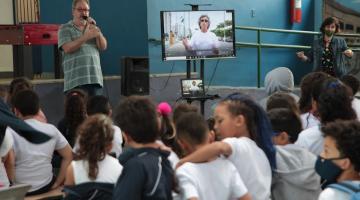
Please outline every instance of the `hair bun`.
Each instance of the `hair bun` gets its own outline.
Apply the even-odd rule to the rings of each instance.
[[[157,108],[157,112],[164,116],[168,116],[172,111],[172,109],[170,105],[166,102],[160,102],[162,103],[158,104]]]

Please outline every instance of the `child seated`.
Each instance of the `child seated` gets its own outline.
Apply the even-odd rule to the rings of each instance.
[[[67,166],[69,165],[72,159],[72,149],[64,137],[55,126],[40,121],[35,117],[39,111],[39,98],[35,92],[30,90],[23,90],[15,95],[12,100],[15,115],[37,130],[46,134],[52,138],[48,141],[41,144],[33,144],[21,137],[17,132],[10,128],[7,128],[6,132],[12,134],[14,142],[15,164],[15,184],[30,184],[31,186],[28,195],[32,195],[44,193],[59,186],[63,183]],[[58,175],[55,179],[52,169],[51,160],[55,149],[63,159],[62,160],[61,167]]]
[[[112,148],[112,144],[114,132],[111,119],[102,114],[96,114],[87,118],[80,126],[77,132],[79,145],[79,149],[75,153],[75,160],[68,166],[65,181],[65,185],[75,185],[87,182],[96,182],[111,183],[115,184],[122,171],[122,167],[116,158],[108,155],[108,154]]]
[[[216,200],[239,199],[243,200],[250,199],[250,196],[235,166],[228,160],[224,158],[220,158],[216,156],[203,163],[186,163],[177,169],[176,176],[178,179],[180,189],[180,196],[184,199],[189,199],[193,200],[197,199]],[[185,113],[185,114],[179,118],[176,124],[176,131],[179,142],[183,149],[185,156],[199,148],[209,143],[209,131],[206,123],[203,117],[199,113]]]
[[[316,162],[315,168],[317,172],[325,182],[322,184],[328,185],[326,189],[322,191],[319,197],[319,200],[344,200],[357,199],[355,198],[351,198],[351,194],[334,187],[334,185],[343,184],[349,185],[355,189],[358,195],[360,180],[360,145],[359,147],[360,139],[360,124],[358,120],[344,121],[339,120],[327,124],[321,128],[324,138],[324,148]],[[330,184],[335,183],[337,184]]]
[[[176,136],[173,124],[170,117],[172,110],[171,106],[166,102],[161,102],[157,107],[158,120],[160,133],[160,138],[156,141],[160,144],[165,145],[170,148],[170,155],[168,156],[168,160],[169,160],[174,170],[176,166],[176,165],[179,160],[179,158],[175,151],[179,152],[180,147],[176,140]]]
[[[267,96],[260,100],[259,105],[261,105],[265,111],[267,109],[266,104],[268,97],[275,93],[276,92],[283,92],[287,93],[294,98],[296,102],[300,99],[299,98],[294,92],[293,94],[294,86],[294,77],[292,72],[289,68],[283,67],[277,67],[268,72],[265,77],[264,84],[265,90],[267,94]]]
[[[198,109],[196,106],[186,103],[180,103],[179,105],[178,103],[174,109],[172,118],[172,122],[175,127],[176,122],[183,114],[187,113],[192,112],[196,113],[200,111]],[[185,157],[184,156],[182,150],[179,146],[178,144],[176,148],[172,148],[179,158]]]
[[[301,199],[313,200],[317,199],[321,191],[320,184],[320,178],[316,173],[314,167],[316,159],[316,156],[307,150],[303,148],[293,144],[297,139],[298,135],[302,129],[302,124],[299,115],[292,110],[285,108],[274,108],[267,112],[273,129],[273,140],[276,145],[276,163],[277,167],[273,172],[273,176],[271,190],[272,198],[278,200],[286,200],[290,199],[295,200],[303,200]]]
[[[233,93],[217,104],[214,114],[215,122],[215,129],[222,139],[220,142],[215,142],[205,145],[179,161],[178,165],[187,162],[204,162],[218,155],[225,155],[234,165],[237,169],[252,198],[256,200],[260,200],[269,199],[271,195],[270,191],[272,174],[272,169],[276,169],[275,153],[275,149],[271,140],[271,126],[264,110],[248,96],[240,93]]]
[[[6,126],[4,126],[0,125],[0,133],[4,133],[4,135],[0,134],[0,187],[9,187],[14,178],[13,172],[13,168],[10,166],[14,163],[10,163],[15,159],[13,157],[14,155],[12,147],[13,145],[13,139],[11,134],[5,132],[6,128]]]
[[[119,159],[124,168],[122,173],[117,182],[114,192],[113,199],[116,200],[124,199],[139,200],[146,200],[150,199],[163,200],[172,199],[173,177],[174,176],[172,168],[168,159],[169,152],[158,149],[160,145],[155,141],[159,136],[159,129],[156,109],[154,104],[147,97],[131,96],[122,101],[116,109],[115,121],[120,127],[126,138],[126,145],[130,147],[130,150],[125,151],[120,155]]]
[[[102,114],[106,115],[109,117],[113,116],[112,115],[112,109],[108,99],[104,96],[100,95],[97,95],[93,96],[88,99],[86,108],[88,116],[90,116],[96,114]],[[112,125],[114,130],[113,140],[112,144],[112,148],[110,152],[109,153],[115,157],[118,158],[121,153],[122,153],[123,137],[121,131],[119,127],[115,125]]]
[[[330,122],[337,120],[351,120],[357,118],[356,114],[352,107],[349,92],[346,86],[336,78],[329,78],[320,82],[315,82],[313,87],[312,94],[313,104],[319,114],[321,125],[322,126]],[[319,126],[315,126],[305,130],[300,133],[298,138],[295,144],[307,149],[316,155],[318,155],[322,152],[323,144],[323,139],[321,131]]]
[[[313,90],[316,83],[320,83],[322,82],[329,77],[329,75],[323,72],[317,71],[319,72],[311,72],[304,76],[302,79],[300,83],[300,93],[301,93],[299,101],[299,108],[301,112],[301,117],[303,128],[304,130],[312,127],[317,126],[320,124],[318,113],[316,109],[316,108],[312,102],[312,90]]]
[[[9,87],[9,92],[7,96],[7,100],[9,105],[11,105],[13,104],[12,99],[18,92],[25,90],[33,90],[34,92],[34,88],[33,85],[29,79],[25,77],[19,77],[12,80]],[[41,109],[40,107],[39,110],[37,114],[32,118],[34,118],[42,122],[47,123],[47,120],[45,115]]]
[[[87,97],[86,93],[82,90],[78,89],[74,89],[66,93],[64,101],[64,115],[60,121],[58,122],[57,127],[59,130],[64,136],[68,141],[72,148],[73,147],[74,147],[76,139],[76,131],[80,124],[85,120],[87,116],[86,107]]]

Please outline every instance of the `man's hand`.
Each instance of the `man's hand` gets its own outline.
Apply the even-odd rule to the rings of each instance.
[[[187,38],[185,36],[182,41],[183,44],[186,50],[191,50],[189,42]]]
[[[85,30],[84,33],[84,37],[87,39],[85,40],[89,40],[100,36],[101,33],[97,26],[93,25],[88,25]]]
[[[303,61],[307,61],[308,59],[308,58],[304,53],[304,51],[301,51],[296,53],[298,58],[302,60]]]
[[[96,21],[91,17],[88,17],[86,21],[90,24],[95,25],[96,25]]]
[[[350,49],[348,49],[344,51],[344,54],[348,57],[352,57],[353,55],[353,51]]]

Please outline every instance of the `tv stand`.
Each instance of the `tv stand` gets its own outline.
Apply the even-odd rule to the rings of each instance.
[[[216,99],[221,97],[220,96],[216,94],[214,95],[210,95],[206,94],[206,89],[205,91],[205,95],[203,96],[185,97],[181,97],[180,99],[186,100],[190,105],[192,101],[200,101],[201,114],[204,115],[204,111],[205,103],[206,100],[212,100]],[[204,80],[204,59],[200,59],[200,79]],[[190,60],[187,60],[187,78],[190,79],[191,77],[190,68],[191,70],[191,64]],[[194,60],[194,61],[194,69],[196,66],[195,67],[196,60]]]
[[[190,105],[192,101],[200,101],[201,114],[204,115],[205,100],[213,100],[217,98],[220,98],[219,95],[209,95],[205,94],[204,96],[196,97],[181,97],[180,99],[186,100]],[[186,76],[189,80],[191,77],[191,62],[192,61],[188,60],[186,62],[187,69],[186,67]],[[199,6],[210,6],[213,4],[183,4],[186,5],[191,6],[192,10],[193,11],[197,11],[199,10]],[[203,81],[204,79],[204,59],[200,59],[200,77]],[[193,60],[194,73],[195,71],[196,73],[196,60]]]
[[[206,101],[208,100],[212,100],[220,98],[221,97],[217,94],[213,95],[207,95],[195,97],[182,97],[179,99],[185,100],[190,104],[194,101],[199,101],[200,103],[200,110],[202,115],[204,115],[204,109],[205,105],[204,107]]]
[[[199,10],[199,6],[210,6],[213,4],[193,4],[187,3],[189,4],[185,4],[183,5],[191,6],[193,12],[194,11],[198,11]]]

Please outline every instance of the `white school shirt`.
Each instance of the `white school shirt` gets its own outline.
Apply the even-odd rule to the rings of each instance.
[[[91,180],[88,175],[89,168],[88,167],[88,162],[84,160],[72,161],[71,165],[72,165],[73,169],[74,181],[76,185],[79,184],[87,182],[100,182],[111,183],[115,184],[117,181],[121,173],[123,168],[121,164],[119,163],[118,159],[111,157],[113,156],[106,155],[104,159],[104,160],[98,162],[98,172],[97,176],[95,180]]]
[[[176,170],[176,176],[178,180],[180,189],[181,189],[180,193],[181,199],[186,200],[192,197],[195,197],[200,200],[224,200],[237,199],[243,196],[247,193],[247,189],[244,184],[237,170],[233,164],[228,160],[224,158],[216,158],[218,159],[209,162],[201,163],[186,163]]]
[[[222,141],[230,145],[232,150],[232,154],[228,158],[234,165],[237,169],[239,173],[253,200],[266,200],[270,199],[271,192],[270,188],[271,188],[272,173],[270,163],[263,150],[258,147],[254,141],[249,138],[245,137],[241,137],[239,138],[227,138]]]
[[[317,118],[312,114],[308,112],[306,113],[304,113],[300,115],[303,130],[319,125],[320,125],[320,122],[318,118]]]
[[[352,101],[352,107],[356,114],[358,120],[360,120],[360,100],[355,97],[354,97]]]
[[[67,141],[57,128],[53,125],[41,122],[35,119],[28,119],[24,121],[35,129],[48,135],[52,138],[48,141],[41,144],[34,144],[29,142],[24,138],[17,134],[15,131],[8,127],[5,132],[12,134],[14,142],[15,162],[15,184],[30,184],[31,186],[30,192],[37,190],[45,186],[50,183],[53,177],[51,161],[55,150],[59,150],[65,148],[68,143]]]
[[[11,134],[7,133],[5,133],[3,141],[0,145],[0,185],[7,187],[10,185],[6,170],[1,158],[7,155],[8,153],[11,149],[13,145],[13,139]]]
[[[297,140],[295,143],[295,144],[308,150],[314,154],[319,156],[323,149],[323,140],[324,140],[320,129],[320,125],[316,126],[315,126],[302,131],[299,135]]]
[[[175,170],[176,166],[179,161],[179,158],[177,154],[171,150],[169,156],[167,158],[169,161],[173,169]],[[156,140],[156,143],[166,146],[165,145],[161,140]]]
[[[116,158],[120,157],[119,156],[122,152],[122,146],[123,140],[121,131],[119,127],[114,125],[113,124],[114,134],[112,142],[112,148],[110,152],[111,153],[115,153]],[[77,138],[75,143],[74,145],[73,152],[76,153],[79,149],[80,148],[78,140],[80,138]]]
[[[326,188],[321,192],[319,197],[318,200],[350,200],[350,194],[333,188]]]
[[[112,152],[116,154],[116,157],[117,159],[122,152],[122,147],[123,139],[121,130],[118,126],[114,125],[113,124],[114,134],[112,143],[112,145],[113,143],[112,148],[110,152]]]

